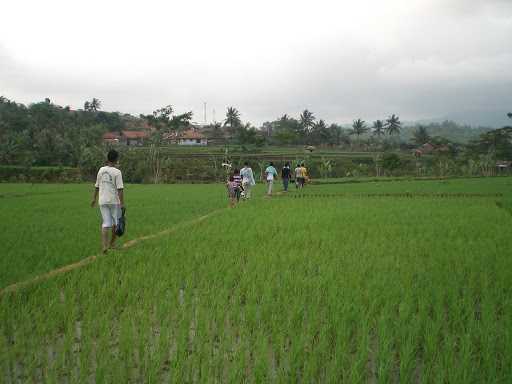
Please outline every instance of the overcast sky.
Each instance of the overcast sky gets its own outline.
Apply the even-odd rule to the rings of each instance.
[[[512,111],[512,0],[322,0],[308,1],[292,0],[140,1],[59,0],[2,2],[0,15],[0,94],[25,104],[48,97],[57,104],[81,108],[85,100],[95,97],[102,101],[104,110],[136,114],[148,112],[171,103],[178,112],[193,111],[195,121],[203,121],[203,103],[207,101],[207,120],[223,120],[227,105],[239,108],[243,120],[257,125],[286,113],[295,117],[306,107],[328,122],[347,123],[359,117],[369,121],[396,113],[404,120],[453,118],[462,122],[500,126],[507,123],[506,112]]]

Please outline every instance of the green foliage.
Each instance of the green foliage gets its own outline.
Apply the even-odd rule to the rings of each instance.
[[[400,157],[395,153],[386,153],[382,158],[382,167],[383,169],[391,174],[400,168],[402,164]]]
[[[300,118],[300,123],[302,127],[303,133],[308,134],[311,130],[314,125],[316,118],[313,113],[306,109],[301,113]]]
[[[386,132],[390,135],[399,135],[401,130],[401,123],[399,119],[399,117],[394,114],[393,114],[387,119],[386,120],[385,126]]]
[[[353,122],[351,134],[355,135],[359,138],[360,136],[368,131],[368,129],[364,120],[360,119],[358,119]]]
[[[420,125],[414,133],[414,135],[413,140],[416,145],[420,146],[431,141],[431,138],[426,127]]]
[[[226,118],[224,124],[224,126],[228,126],[228,128],[232,136],[235,134],[237,127],[238,129],[241,125],[240,113],[236,108],[231,106],[227,108],[226,114]]]
[[[431,137],[443,137],[451,142],[465,144],[474,139],[478,138],[480,134],[484,133],[491,130],[491,128],[481,127],[474,127],[458,124],[452,121],[446,121],[439,123],[421,124],[410,126],[405,126],[401,128],[400,138],[405,141],[410,141],[414,139],[414,134],[420,126],[425,127]]]
[[[80,111],[71,111],[68,107],[64,108],[54,104],[47,100],[27,106],[13,102],[5,98],[0,98],[0,158],[3,164],[52,165],[77,166],[85,149],[99,145],[102,141],[101,137],[104,132],[112,130],[121,130],[124,123],[118,113],[95,112],[100,106],[98,99],[95,105],[96,110]]]
[[[380,138],[382,136],[385,134],[384,126],[384,122],[381,120],[375,120],[373,124],[373,129],[372,134]]]
[[[60,166],[56,167],[52,166],[44,167],[18,166],[0,166],[0,182],[38,183],[72,183],[79,182],[83,179],[79,168],[65,167]]]
[[[512,127],[504,127],[504,128],[493,130],[480,135],[479,139],[472,141],[468,146],[468,153],[477,156],[488,154],[489,152],[493,152],[495,154],[495,158],[501,160],[512,160]]]

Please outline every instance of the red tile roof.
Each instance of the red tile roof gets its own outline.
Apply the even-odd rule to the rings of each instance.
[[[112,140],[119,139],[120,137],[120,135],[116,132],[108,132],[104,134],[103,135],[103,139],[106,140]]]
[[[179,137],[181,139],[205,139],[206,137],[199,132],[191,129],[180,134]]]
[[[128,139],[141,139],[149,137],[149,136],[148,132],[144,131],[122,131],[122,135]]]

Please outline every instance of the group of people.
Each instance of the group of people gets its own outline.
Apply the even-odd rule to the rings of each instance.
[[[233,173],[229,178],[226,185],[227,186],[229,201],[230,199],[230,206],[234,206],[241,198],[246,199],[251,199],[251,191],[252,187],[256,184],[255,181],[253,172],[248,163],[249,162],[245,162],[244,167],[240,170],[234,169]]]
[[[102,220],[101,231],[102,249],[105,254],[109,249],[116,248],[116,231],[124,206],[124,188],[122,174],[117,165],[119,156],[118,152],[114,150],[110,150],[107,155],[107,160],[106,165],[100,168],[97,175],[94,191],[91,203],[92,207],[99,205]],[[234,206],[241,199],[251,199],[251,190],[255,184],[254,174],[248,162],[244,162],[244,167],[240,170],[235,169],[233,173],[229,178],[226,184],[230,201],[230,206]],[[286,163],[281,171],[284,192],[288,191],[289,184],[295,175],[295,184],[297,189],[303,188],[308,179],[308,173],[304,163],[298,164],[294,171],[291,170],[290,163]],[[274,183],[278,176],[277,170],[272,162],[270,162],[264,173],[267,184],[267,195],[271,197]]]
[[[228,180],[226,184],[231,207],[242,199],[249,199],[251,196],[251,189],[255,184],[254,175],[252,170],[246,161],[242,170],[234,169],[233,174],[229,176]],[[293,176],[295,176],[295,185],[297,189],[302,189],[309,178],[307,169],[304,163],[297,164],[296,168],[292,171],[291,167],[288,161],[281,170],[281,177],[283,184],[283,192],[288,192],[289,185],[293,180]],[[274,181],[278,178],[278,172],[271,161],[264,171],[264,175],[267,185],[267,195],[270,196],[272,195]]]

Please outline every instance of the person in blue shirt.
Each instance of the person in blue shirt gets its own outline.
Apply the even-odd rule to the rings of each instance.
[[[267,195],[270,196],[272,195],[272,188],[274,180],[275,179],[277,178],[277,172],[271,161],[268,166],[265,170],[265,175],[267,183],[268,188],[267,189]]]

